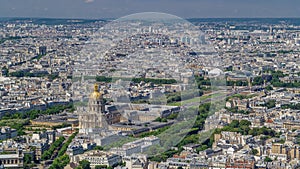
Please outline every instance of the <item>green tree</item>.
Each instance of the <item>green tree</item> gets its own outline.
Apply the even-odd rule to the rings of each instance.
[[[2,67],[2,72],[3,76],[8,76],[9,74],[9,69],[5,66]]]
[[[86,160],[83,160],[79,162],[80,167],[83,169],[91,169],[90,164],[90,162]]]
[[[242,126],[250,126],[251,124],[251,122],[247,120],[241,120],[239,125]]]
[[[95,169],[106,169],[107,167],[107,165],[97,165],[96,164]]]
[[[25,154],[24,157],[24,163],[28,164],[31,163],[32,159],[32,156],[29,154]]]
[[[256,149],[252,149],[251,152],[252,155],[254,155],[258,154],[258,150]]]
[[[96,146],[95,145],[94,150],[103,150],[105,149],[101,146]]]
[[[48,151],[44,151],[44,152],[41,157],[42,160],[47,160],[51,158],[51,153]]]
[[[239,121],[237,120],[233,120],[229,125],[229,127],[235,128],[239,127]]]
[[[268,109],[272,108],[276,106],[276,100],[269,100],[266,104],[266,106]]]
[[[265,89],[269,91],[273,90],[273,87],[269,85],[268,86],[267,85]]]
[[[253,81],[252,85],[262,85],[264,82],[263,78],[260,76],[258,76],[254,78]]]
[[[273,160],[271,158],[267,156],[264,160],[264,162],[272,162]]]

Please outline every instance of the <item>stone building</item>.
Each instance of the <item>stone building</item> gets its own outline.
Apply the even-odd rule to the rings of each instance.
[[[11,154],[1,154],[0,157],[0,161],[2,165],[3,163],[4,167],[5,168],[23,168],[23,160],[24,154],[23,156],[22,150],[17,150],[17,153]]]
[[[121,113],[117,112],[109,112],[105,111],[105,102],[103,98],[103,93],[99,91],[99,87],[96,83],[94,86],[94,92],[90,94],[88,105],[88,111],[79,113],[79,127],[81,132],[85,132],[85,130],[89,130],[95,128],[103,128],[107,129],[109,125],[120,122]]]
[[[97,150],[93,150],[93,151],[86,152],[83,154],[77,155],[73,157],[74,161],[74,162],[79,163],[79,161],[85,160],[89,161],[92,168],[93,168],[98,165],[103,166],[111,167],[116,165],[120,163],[122,160],[121,156],[107,152]]]

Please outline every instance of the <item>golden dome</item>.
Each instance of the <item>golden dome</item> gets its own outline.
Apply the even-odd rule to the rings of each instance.
[[[94,86],[94,90],[92,94],[91,92],[90,98],[93,99],[98,99],[102,97],[102,93],[100,92],[99,91],[99,87],[96,83]]]

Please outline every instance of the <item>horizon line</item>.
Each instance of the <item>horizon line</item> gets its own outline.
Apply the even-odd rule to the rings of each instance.
[[[73,17],[75,18],[69,17],[39,17],[15,16],[11,16],[7,17],[0,17],[0,19],[54,19],[69,20],[67,19],[76,20],[113,20],[117,19],[122,17],[110,18],[79,18]],[[186,20],[193,19],[300,19],[300,17],[184,17],[186,18],[182,17],[180,18],[184,19],[188,19]],[[125,16],[127,16],[126,14]]]

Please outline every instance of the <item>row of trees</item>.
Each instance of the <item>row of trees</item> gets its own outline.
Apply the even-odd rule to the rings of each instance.
[[[68,155],[65,154],[65,155],[58,157],[54,160],[52,164],[49,168],[50,169],[64,169],[64,167],[70,163],[70,159]]]
[[[142,138],[154,135],[155,136],[156,136],[167,130],[170,126],[168,126],[152,131],[140,134],[139,137]]]
[[[149,160],[158,162],[165,161],[169,158],[178,153],[183,150],[168,150],[160,154],[155,156],[149,157]]]
[[[223,131],[236,132],[240,133],[243,135],[250,135],[254,136],[263,135],[272,137],[279,136],[278,133],[277,133],[273,130],[264,126],[265,127],[257,128],[250,128],[251,122],[244,120],[238,121],[240,120],[233,120],[229,125],[224,127],[220,129],[219,128],[214,131],[209,140],[211,146],[214,141],[214,134],[219,134]]]
[[[226,81],[226,85],[229,86],[235,86],[233,85],[238,86],[248,86],[248,82],[246,81],[239,80],[237,81]]]
[[[203,129],[206,118],[210,115],[210,109],[211,105],[210,103],[206,103],[199,106],[199,114],[196,118],[195,124],[194,124],[193,128],[198,128],[199,131]]]
[[[31,72],[22,70],[14,72],[9,73],[8,71],[3,70],[8,73],[6,73],[6,76],[17,77],[48,77],[48,79],[53,80],[59,77],[59,75],[57,74],[49,74],[48,72],[32,73]]]
[[[189,133],[179,144],[181,146],[192,143],[199,143],[199,138],[198,131],[203,130],[206,118],[208,118],[217,108],[214,104],[208,103],[206,103],[199,106],[199,113],[197,117],[192,130],[190,131],[193,133]],[[212,146],[212,143],[206,141],[200,144],[202,145],[200,146],[197,151],[202,151]]]
[[[133,78],[132,81],[136,83],[141,83],[139,82],[144,81],[146,83],[153,82],[151,83],[158,84],[175,84],[177,81],[174,79],[160,79],[144,78]]]
[[[169,150],[159,155],[154,156],[149,159],[152,161],[156,161],[161,162],[159,161],[164,161],[168,158],[172,157],[174,154],[178,154],[183,150],[182,146],[192,143],[199,143],[199,136],[198,131],[202,130],[204,128],[204,124],[207,117],[211,115],[211,114],[214,110],[209,111],[211,107],[215,107],[216,106],[211,106],[211,103],[206,103],[199,106],[199,112],[197,116],[194,124],[193,127],[185,137],[186,138],[183,138],[177,146],[178,149],[176,150]],[[206,145],[205,149],[207,149],[209,146]],[[206,144],[208,143],[203,143],[203,147]]]
[[[226,83],[221,80],[217,81],[214,82],[217,84],[221,84],[219,85],[223,84],[227,86],[232,86],[236,85],[237,86],[248,86],[248,82],[244,80],[230,81],[226,81]],[[205,85],[206,86],[210,86],[212,82],[209,78],[204,78],[204,76],[195,76],[195,80],[198,85],[199,90],[201,87],[201,86]]]
[[[270,72],[272,77],[271,80],[267,80],[275,87],[287,87],[289,88],[300,87],[300,82],[293,82],[287,83],[280,81],[280,77],[281,78],[286,76],[288,76],[281,71],[271,71],[273,70],[269,71]]]
[[[72,134],[64,144],[59,151],[58,154],[59,157],[63,155],[64,155],[64,154],[66,151],[69,145],[78,133],[79,132],[76,132]]]
[[[200,105],[198,109],[198,114],[195,120],[195,122],[193,126],[188,132],[184,138],[177,144],[177,150],[171,149],[160,154],[149,158],[152,161],[156,161],[161,162],[159,161],[164,161],[168,158],[172,157],[174,154],[178,154],[183,150],[183,146],[191,143],[200,144],[201,144],[199,148],[198,147],[198,151],[207,149],[208,148],[212,146],[213,139],[210,143],[209,134],[207,140],[203,142],[200,142],[199,138],[200,134],[198,134],[200,130],[202,130],[204,127],[205,122],[206,118],[213,114],[216,111],[220,108],[221,108],[217,102],[212,104],[210,103],[205,103]],[[244,123],[243,121],[242,124]]]
[[[56,142],[53,142],[48,150],[44,151],[44,152],[41,157],[42,160],[47,160],[51,159],[52,156],[56,149],[58,149],[65,140],[65,137],[61,136],[62,137],[58,137],[60,138],[54,141]]]
[[[240,114],[249,114],[250,112],[246,110],[238,110],[238,109],[237,105],[236,107],[230,108],[226,108],[228,111],[233,113]]]
[[[28,119],[32,120],[40,116],[41,115],[48,115],[57,114],[67,109],[71,109],[69,110],[72,111],[75,109],[72,103],[65,105],[58,105],[49,107],[45,110],[35,110],[37,109],[30,110],[26,112],[22,112],[12,113],[14,114],[8,113],[6,114],[1,118],[6,120],[9,119],[23,119],[30,118]]]
[[[65,122],[64,122],[60,125],[50,127],[54,130],[61,128],[69,127],[72,126],[72,125]]]
[[[206,118],[210,116],[217,109],[217,105],[211,105],[210,103],[206,103],[199,106],[199,113],[197,117],[193,127],[187,135],[177,146],[178,150],[170,150],[167,152],[155,157],[151,157],[150,160],[159,161],[161,161],[168,158],[175,154],[180,152],[182,150],[182,146],[191,143],[195,143],[199,144],[199,136],[198,131],[202,130],[204,127],[204,125]],[[212,146],[212,145],[214,141],[214,134],[220,133],[221,131],[225,131],[238,132],[244,135],[251,135],[255,136],[260,135],[265,135],[271,137],[277,136],[276,132],[270,129],[265,127],[259,128],[255,128],[251,129],[250,127],[251,123],[249,121],[245,120],[237,121],[239,120],[235,120],[233,121],[227,126],[226,126],[221,129],[216,129],[214,133],[210,136],[210,138],[205,141],[201,143],[200,147],[196,150],[201,151],[202,151]],[[267,108],[271,108],[275,106],[275,100],[271,100],[266,103]],[[236,107],[233,112],[245,114],[249,113],[250,112],[243,111],[239,111]],[[208,82],[208,81],[202,77],[199,77],[197,81]],[[263,80],[260,78],[256,78],[256,83],[263,83]]]
[[[1,119],[0,124],[0,126],[8,126],[12,128],[17,130],[18,134],[19,135],[23,135],[25,134],[24,130],[26,125],[29,125],[30,123],[31,122],[27,119]]]
[[[172,113],[172,114],[165,118],[163,118],[159,117],[154,120],[156,122],[168,122],[168,120],[173,120],[177,118],[178,117],[178,113]]]
[[[135,83],[139,83],[143,81],[146,83],[153,82],[151,83],[158,84],[173,84],[177,82],[175,79],[161,79],[145,78],[131,78],[133,79],[127,78],[116,78],[118,79],[129,80]],[[112,82],[113,78],[111,77],[101,76],[97,76],[96,79],[96,81],[100,82],[104,82],[108,83]]]
[[[16,77],[44,77],[50,74],[46,72],[40,73],[32,73],[28,71],[20,70],[21,71],[11,72],[10,71],[9,76]]]
[[[286,83],[279,81],[276,81],[272,82],[272,85],[275,87],[280,87],[295,88],[300,87],[300,82]]]
[[[252,85],[263,85],[265,80],[268,82],[272,82],[270,83],[275,87],[300,87],[300,82],[289,83],[285,83],[280,81],[279,78],[287,76],[281,71],[275,71],[269,70],[268,72],[272,73],[270,74],[272,75],[265,75],[254,77],[252,80]],[[145,83],[152,82],[156,84],[172,84],[176,83],[176,79],[162,79],[142,78],[131,78],[133,79],[122,78],[125,80],[130,80],[136,83],[140,83],[142,81],[147,82]],[[211,80],[208,78],[204,78],[204,76],[197,76],[199,75],[195,76],[195,80],[198,85],[199,90],[203,85],[208,86],[212,85],[211,84]],[[240,86],[248,86],[248,82],[244,80],[240,80],[236,81],[226,81],[226,85],[229,86],[235,86],[233,85]],[[112,78],[103,76],[97,76],[95,81],[104,82],[112,82]]]
[[[254,77],[252,80],[252,85],[263,85],[265,81],[268,82],[269,82],[275,87],[287,87],[291,88],[300,87],[300,82],[287,83],[280,81],[280,78],[287,76],[286,74],[285,74],[281,71],[266,70],[265,72],[271,73],[269,75],[265,75]],[[203,85],[211,85],[211,82],[209,78],[205,78],[202,76],[195,76],[195,79],[198,85],[198,89],[199,88]],[[235,86],[233,85],[240,86],[248,86],[248,82],[243,80],[240,80],[236,81],[226,81],[226,85],[229,86]],[[270,87],[269,85],[268,90],[272,90],[271,85]]]
[[[64,168],[68,163],[69,165],[70,160],[69,156],[66,154],[65,153],[69,145],[78,133],[76,130],[75,134],[74,132],[63,145],[60,150],[59,149],[58,155],[53,162],[49,169],[64,169]]]
[[[190,90],[192,91],[179,92],[169,93],[164,96],[166,97],[162,97],[153,99],[149,99],[145,100],[141,99],[136,101],[132,101],[132,103],[140,104],[142,103],[155,104],[168,103],[168,104],[182,101],[195,98],[203,95],[203,91],[201,90],[196,91]]]
[[[23,130],[24,130],[24,126],[30,124],[30,121],[26,119],[28,119],[32,120],[40,116],[41,115],[47,115],[56,114],[61,112],[66,109],[70,109],[70,111],[76,110],[75,109],[72,103],[71,104],[65,105],[60,105],[48,107],[46,110],[30,110],[25,112],[7,113],[1,118],[0,126],[10,126],[10,127],[18,130],[18,135],[22,135],[25,134]]]
[[[298,104],[286,104],[281,106],[282,109],[287,109],[300,110],[300,103],[296,103]]]
[[[252,83],[253,86],[258,85],[263,85],[264,83],[264,78],[263,80],[262,76],[256,76],[258,77],[254,77]]]
[[[12,37],[2,38],[0,40],[0,44],[1,44],[8,40],[17,40],[22,38],[26,38],[28,36],[24,37],[16,36],[10,36]]]
[[[226,96],[226,101],[228,101],[232,99],[233,98],[239,98],[240,100],[245,99],[247,99],[257,96],[256,94],[247,95],[241,94],[234,94],[234,95],[227,97]]]
[[[167,103],[179,102],[180,101],[191,99],[195,97],[198,97],[203,95],[203,91],[199,90],[197,91],[191,91],[179,92],[171,93],[166,95],[167,101]]]
[[[205,80],[204,76],[197,76],[199,75],[195,76],[195,80],[198,85],[199,90],[203,84],[204,85],[207,86],[207,85],[210,86],[211,84],[211,82],[209,78],[206,78]]]
[[[97,82],[104,82],[108,83],[112,82],[112,78],[104,76],[97,76],[96,79]]]

